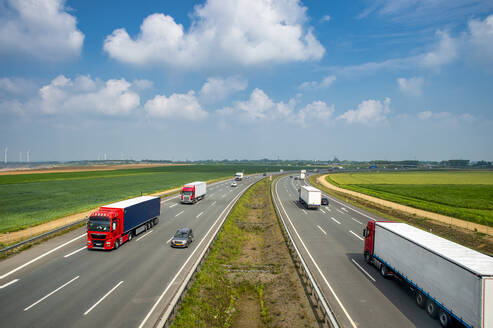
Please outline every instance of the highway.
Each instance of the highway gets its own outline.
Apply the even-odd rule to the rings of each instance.
[[[317,210],[307,210],[298,203],[298,193],[297,189],[300,184],[306,185],[306,181],[296,180],[285,175],[274,184],[274,198],[287,225],[296,243],[329,304],[342,327],[440,327],[439,322],[431,318],[421,309],[415,303],[412,293],[400,282],[382,277],[376,268],[366,263],[363,258],[363,245],[362,230],[369,220],[386,220],[373,214],[329,196],[329,206],[323,206]]]
[[[262,176],[253,176],[238,183],[238,187],[230,187],[231,180],[209,185],[206,197],[194,205],[180,203],[176,195],[162,200],[160,222],[151,229],[138,235],[131,241],[112,251],[87,250],[85,227],[76,230],[33,247],[0,263],[0,308],[1,326],[6,327],[150,327],[155,323],[163,308],[167,305],[206,243],[212,236],[227,211],[235,202],[241,192],[254,182],[259,180]],[[194,241],[188,249],[174,249],[169,246],[169,241],[177,228],[190,227],[194,232]]]

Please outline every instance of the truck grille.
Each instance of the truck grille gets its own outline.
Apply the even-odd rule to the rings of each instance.
[[[94,239],[106,239],[106,235],[104,234],[91,234],[91,238]]]

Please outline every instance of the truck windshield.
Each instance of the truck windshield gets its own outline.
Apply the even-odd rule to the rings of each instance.
[[[188,195],[192,195],[192,191],[182,191],[182,194],[188,196]]]
[[[88,230],[91,231],[109,231],[110,229],[110,220],[109,218],[97,217],[92,217],[89,219]]]

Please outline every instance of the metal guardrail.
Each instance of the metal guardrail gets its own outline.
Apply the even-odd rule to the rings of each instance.
[[[162,327],[167,328],[176,315],[179,307],[185,296],[187,291],[191,285],[196,274],[200,269],[206,258],[206,256],[209,252],[212,244],[217,238],[227,218],[238,201],[245,192],[253,185],[257,182],[262,181],[260,180],[250,183],[250,185],[237,195],[232,203],[225,210],[224,217],[214,233],[214,235],[208,242],[198,259],[194,264],[181,285],[175,294],[170,304],[166,306],[160,318],[153,327]]]
[[[273,191],[277,186],[278,178],[273,182],[274,188],[271,188],[271,196],[274,201],[274,203],[277,215],[282,224],[282,228],[288,248],[294,260],[297,267],[301,272],[301,276],[305,279],[304,283],[310,288],[309,294],[315,299],[315,306],[319,309],[322,314],[323,323],[329,327],[334,328],[339,328],[340,326],[334,314],[316,282],[296,245],[292,236],[284,220],[275,198]]]

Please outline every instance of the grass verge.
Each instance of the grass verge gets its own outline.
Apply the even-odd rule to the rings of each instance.
[[[264,179],[253,186],[243,195],[233,209],[212,247],[208,256],[187,293],[173,322],[170,327],[319,327],[311,309],[281,233],[270,195],[271,181]]]
[[[430,219],[408,214],[404,212],[376,204],[354,196],[338,192],[327,188],[315,181],[320,175],[309,176],[309,180],[312,185],[341,200],[366,210],[387,219],[403,222],[433,233],[447,239],[476,250],[493,256],[493,238],[485,234],[466,230],[439,222]]]

